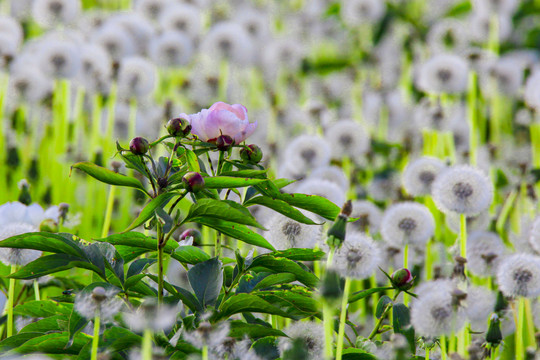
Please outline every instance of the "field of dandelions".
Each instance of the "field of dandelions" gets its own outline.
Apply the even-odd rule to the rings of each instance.
[[[0,359],[67,359],[388,360],[469,359],[540,360],[540,115],[540,0],[0,0]]]

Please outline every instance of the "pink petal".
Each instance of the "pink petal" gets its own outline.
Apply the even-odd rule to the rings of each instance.
[[[238,144],[244,141],[256,130],[257,125],[257,121],[253,122],[255,123],[248,123],[242,131],[238,133],[234,136],[235,143]]]
[[[228,135],[234,137],[237,133],[241,131],[242,127],[242,121],[233,113],[227,110],[219,110],[210,112],[207,121],[204,125],[204,128],[207,134],[211,138],[216,138],[221,135]]]
[[[209,111],[222,110],[230,110],[231,106],[229,104],[222,102],[216,102],[208,109]]]
[[[247,120],[247,111],[246,107],[240,104],[235,104],[231,106],[231,111],[235,113],[241,120]]]

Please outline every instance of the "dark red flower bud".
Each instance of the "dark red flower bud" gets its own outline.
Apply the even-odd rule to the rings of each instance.
[[[412,287],[414,278],[409,270],[405,268],[401,268],[403,269],[396,270],[392,275],[392,282],[395,287],[401,290],[407,290],[411,288]]]
[[[216,145],[219,151],[228,151],[234,143],[234,139],[231,137],[227,135],[220,135],[216,140]]]
[[[132,139],[129,146],[130,150],[133,154],[140,155],[142,155],[148,152],[149,148],[149,144],[147,140],[141,137],[137,137]]]
[[[205,183],[204,179],[200,173],[196,172],[188,172],[183,176],[182,180],[185,185],[187,190],[191,192],[197,192],[203,189],[205,185]]]
[[[179,118],[174,118],[168,121],[166,127],[169,134],[176,137],[184,137],[190,134],[191,130],[191,125],[188,120],[184,119],[185,118],[177,117]]]
[[[243,161],[248,163],[255,164],[259,163],[263,157],[263,153],[259,146],[258,146],[254,144],[251,144],[241,149],[243,150],[240,151],[240,155]]]

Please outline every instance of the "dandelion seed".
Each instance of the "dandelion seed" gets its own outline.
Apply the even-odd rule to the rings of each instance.
[[[467,295],[465,312],[468,319],[471,324],[471,328],[475,331],[486,331],[488,320],[491,314],[495,310],[496,297],[495,293],[483,287],[475,286],[467,287]]]
[[[467,87],[468,71],[467,63],[461,58],[455,55],[447,54],[440,54],[433,57],[420,67],[417,80],[417,84],[420,89],[426,92],[433,93],[460,93],[465,91]]]
[[[43,27],[47,28],[62,24],[70,24],[76,21],[81,11],[81,2],[78,0],[34,0],[32,8],[32,15],[37,24]]]
[[[164,32],[164,33],[150,43],[150,55],[153,61],[158,65],[170,67],[182,66],[188,64],[192,57],[194,52],[192,40],[185,34],[173,31]]]
[[[324,180],[320,180],[310,179],[300,184],[297,190],[300,193],[311,195],[315,195],[323,197],[329,200],[335,204],[341,204],[345,203],[346,198],[345,193],[336,183]]]
[[[372,202],[365,200],[357,200],[352,202],[353,210],[350,217],[353,218],[358,218],[358,220],[349,224],[354,228],[362,232],[366,232],[368,229],[371,234],[376,234],[379,230],[383,212],[374,204]]]
[[[78,74],[81,67],[81,59],[78,47],[72,42],[67,40],[51,39],[44,42],[40,48],[39,58],[41,67],[45,74],[47,74],[53,77],[64,78],[71,78]]]
[[[79,314],[87,319],[92,319],[96,316],[100,317],[102,321],[111,321],[115,315],[119,312],[122,306],[121,300],[116,297],[118,290],[111,288],[105,289],[102,287],[95,287],[92,291],[86,292],[79,292],[75,298],[74,309]]]
[[[154,89],[156,84],[157,72],[153,63],[141,57],[131,57],[123,59],[120,65],[118,80],[118,95],[128,99],[133,97],[142,98],[149,95]]]
[[[345,240],[342,245],[335,253],[332,268],[336,270],[342,277],[347,277],[355,279],[364,279],[368,277],[375,271],[381,260],[380,250],[370,237],[360,233],[347,233]]]
[[[347,0],[342,3],[341,12],[341,16],[347,25],[355,27],[362,23],[375,23],[383,17],[385,13],[386,7],[384,3],[376,0]]]
[[[316,167],[328,165],[330,161],[331,146],[327,141],[317,136],[307,135],[300,135],[290,142],[285,150],[283,157],[286,161],[290,163],[293,169],[297,169],[297,172],[301,172],[316,168]]]
[[[19,22],[13,18],[8,16],[0,16],[0,33],[3,34],[8,35],[7,38],[14,42],[14,46],[17,47],[22,43],[24,34],[21,26]]]
[[[271,244],[278,250],[286,250],[292,248],[313,248],[319,240],[321,236],[321,230],[320,226],[303,224],[289,218],[280,214],[274,214],[270,219],[268,223],[265,227],[269,230],[266,237]]]
[[[134,55],[136,51],[136,46],[134,40],[125,28],[118,24],[106,24],[96,31],[92,38],[93,42],[102,46],[114,61],[119,61],[125,57]]]
[[[400,174],[396,171],[389,170],[375,175],[375,176],[369,184],[368,186],[367,193],[373,200],[378,201],[395,200],[398,196],[400,192]]]
[[[473,7],[477,12],[490,14],[493,13],[497,13],[505,15],[512,15],[518,6],[520,1],[514,0],[475,0],[471,2],[473,3]]]
[[[410,162],[406,167],[403,173],[402,178],[403,186],[408,193],[413,196],[431,195],[431,187],[437,176],[442,172],[445,167],[444,163],[438,159],[429,157],[422,157]]]
[[[524,94],[524,99],[527,105],[531,108],[537,110],[535,111],[540,111],[540,71],[535,71],[528,77],[525,85]]]
[[[162,14],[163,14],[167,7],[171,2],[171,0],[138,0],[135,4],[135,10],[139,12],[144,16],[151,20],[158,20]]]
[[[535,297],[540,295],[540,257],[533,255],[521,253],[517,253],[507,257],[501,261],[497,271],[497,280],[499,285],[499,289],[507,296],[521,296],[530,298]]]
[[[247,65],[252,63],[255,55],[253,43],[248,32],[239,24],[232,22],[222,22],[212,27],[210,31],[206,36],[201,45],[201,51],[212,59],[226,59],[238,65]]]
[[[475,231],[468,234],[467,249],[467,267],[473,274],[485,277],[494,276],[497,272],[499,265],[505,254],[505,247],[499,236],[495,233],[484,231]]]
[[[465,31],[463,22],[453,19],[445,18],[440,20],[431,27],[427,35],[427,43],[434,53],[441,53],[449,51],[455,51],[460,52],[467,48],[469,41],[467,32]]]
[[[434,219],[431,213],[425,206],[418,203],[410,202],[403,202],[390,206],[384,213],[381,222],[381,234],[384,240],[391,244],[398,246],[409,244],[423,245],[433,236],[435,227]]]
[[[317,180],[323,180],[332,182],[338,185],[343,191],[347,191],[349,188],[349,181],[344,173],[342,169],[336,166],[324,166],[315,168],[308,178],[308,182],[310,179]]]
[[[493,197],[493,186],[490,180],[478,169],[468,166],[461,165],[452,167],[440,174],[434,183],[432,189],[433,199],[440,210],[444,212],[455,212],[469,216],[478,214],[488,208],[492,201]]]
[[[183,334],[184,340],[190,343],[194,346],[198,348],[202,348],[207,345],[210,349],[214,349],[218,347],[224,343],[228,337],[230,328],[229,322],[223,322],[216,324],[211,325],[208,321],[204,321],[199,324],[198,328],[190,332],[186,332]]]
[[[295,340],[301,340],[304,344],[310,359],[315,360],[320,360],[324,359],[324,340],[325,338],[323,325],[321,324],[309,321],[300,321],[291,324],[291,325],[283,330],[288,337],[283,337],[279,338],[278,347],[281,355],[292,348]]]
[[[18,68],[11,73],[9,79],[9,90],[7,94],[10,99],[13,103],[20,101],[24,101],[32,104],[36,104],[45,98],[52,90],[52,83],[48,77],[37,67],[30,66],[25,68]]]
[[[158,306],[157,301],[153,298],[146,299],[137,310],[132,312],[124,313],[123,318],[128,326],[135,331],[140,332],[144,331],[146,329],[150,329],[156,332],[164,331],[167,332],[175,325],[177,315],[179,312],[176,307],[164,305]]]
[[[331,147],[332,158],[341,160],[344,157],[348,157],[354,160],[354,159],[363,155],[369,150],[370,143],[370,139],[368,134],[361,124],[353,120],[341,120],[333,124],[327,129],[325,137]]]
[[[187,35],[194,40],[200,36],[202,26],[201,21],[201,10],[195,6],[188,4],[180,4],[176,3],[168,6],[160,16],[159,23],[164,31],[173,31],[182,33]]]
[[[480,213],[481,214],[466,217],[467,232],[486,230],[490,224],[491,218],[489,211],[484,211]],[[456,213],[447,213],[445,218],[447,226],[455,233],[460,233],[460,215]]]

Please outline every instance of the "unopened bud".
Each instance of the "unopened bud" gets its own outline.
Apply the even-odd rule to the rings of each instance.
[[[191,192],[197,192],[203,189],[205,185],[205,183],[204,179],[200,173],[196,172],[188,172],[183,176],[182,180],[185,185],[187,190]]]
[[[166,127],[169,134],[176,137],[184,137],[190,134],[192,126],[188,120],[180,117],[176,118],[174,118],[168,121]]]
[[[200,231],[196,229],[192,228],[188,229],[183,232],[182,233],[179,238],[179,241],[183,241],[189,238],[193,238],[193,243],[196,244],[200,244],[202,241],[202,235]]]
[[[342,290],[340,284],[340,276],[333,270],[328,270],[322,279],[321,284],[321,296],[326,300],[324,301],[330,302],[339,301],[342,295]]]
[[[254,144],[251,144],[241,149],[243,150],[240,151],[240,155],[243,161],[248,163],[255,164],[259,163],[262,159],[263,155],[262,151],[259,146],[258,146]]]
[[[136,137],[131,140],[131,141],[129,145],[130,151],[134,154],[138,155],[142,155],[147,153],[149,149],[149,144],[147,140],[141,137]]]
[[[234,139],[231,137],[227,135],[220,135],[216,140],[216,145],[219,151],[228,151],[234,143]]]
[[[40,232],[57,233],[59,230],[58,223],[52,219],[44,219],[40,224],[39,228]]]
[[[20,195],[19,193],[18,201],[22,203],[22,204],[29,205],[32,203],[30,192],[29,193],[30,186],[27,180],[25,179],[21,179],[23,180],[19,181],[18,186],[20,190]]]
[[[398,270],[397,270],[393,273],[391,277],[393,286],[400,290],[409,290],[413,285],[413,283],[414,279],[409,269],[403,268]]]
[[[486,336],[486,342],[489,344],[496,345],[500,344],[503,339],[502,333],[500,327],[500,320],[498,315],[496,314],[492,314],[491,318],[490,318],[488,330]]]

